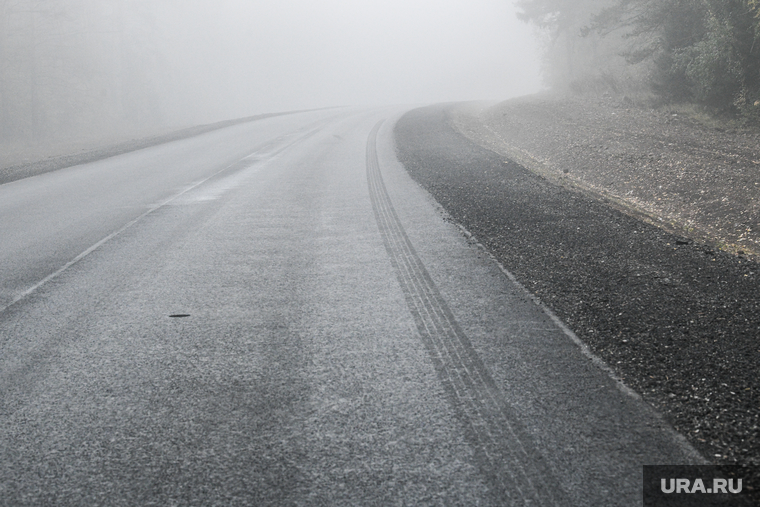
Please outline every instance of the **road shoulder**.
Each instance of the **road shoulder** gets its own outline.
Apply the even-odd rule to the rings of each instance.
[[[663,462],[702,463],[702,458],[647,405],[618,386],[616,381],[594,363],[556,322],[536,304],[524,289],[511,281],[482,247],[464,235],[460,229],[423,188],[413,183],[402,165],[398,163],[391,142],[380,148],[380,163],[391,197],[409,238],[460,327],[512,411],[509,423],[527,433],[531,445],[544,455],[565,492],[596,495],[599,504],[634,505],[640,497],[641,464]],[[431,144],[429,155],[440,154],[439,145]],[[584,498],[568,499],[569,504],[584,504]],[[618,494],[615,498],[604,496],[604,490]],[[431,161],[439,168],[442,160]]]
[[[757,263],[689,241],[636,219],[599,200],[555,184],[496,153],[473,144],[450,127],[445,105],[412,111],[398,121],[395,132],[399,158],[414,179],[426,189],[457,223],[465,227],[531,292],[555,312],[597,355],[709,458],[720,463],[757,464],[760,453],[757,430],[758,410],[754,394],[760,387],[755,371],[760,358],[755,341],[760,324],[760,290]]]
[[[760,253],[760,132],[756,129],[739,129],[702,123],[674,110],[645,109],[608,98],[597,99],[538,95],[509,100],[498,104],[464,104],[450,110],[450,120],[455,129],[477,144],[511,159],[556,184],[582,192],[663,229],[738,254],[757,258]]]

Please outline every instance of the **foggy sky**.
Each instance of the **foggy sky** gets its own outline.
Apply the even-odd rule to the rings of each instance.
[[[540,87],[538,50],[530,28],[516,18],[512,0],[285,0],[273,1],[213,0],[168,1],[158,18],[164,62],[176,89],[166,107],[177,111],[191,104],[196,113],[222,118],[263,112],[343,105],[409,104],[486,99],[498,100],[537,91]]]

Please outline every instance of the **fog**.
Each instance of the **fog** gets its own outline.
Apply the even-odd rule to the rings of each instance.
[[[531,28],[517,19],[512,0],[321,0],[282,0],[275,2],[231,0],[0,0],[0,98],[2,139],[20,138],[47,139],[66,132],[160,125],[183,125],[278,111],[350,105],[421,104],[445,101],[499,100],[539,90],[539,54]]]
[[[324,0],[320,2],[297,0],[264,3],[225,0],[212,4],[196,2],[170,30],[172,34],[171,56],[177,63],[177,73],[192,81],[184,91],[189,96],[202,95],[202,102],[229,115],[242,106],[249,112],[353,104],[419,103],[479,99],[498,99],[532,92],[539,87],[537,51],[529,28],[516,19],[514,8],[508,0],[402,0],[378,1]]]

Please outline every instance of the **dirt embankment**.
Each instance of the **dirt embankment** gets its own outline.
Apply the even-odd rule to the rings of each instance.
[[[760,259],[760,129],[733,129],[717,124],[709,125],[677,111],[645,109],[613,99],[586,99],[536,95],[512,100],[489,106],[473,104],[459,108],[452,119],[453,126],[472,141],[516,161],[553,182],[579,189],[669,231],[739,254]]]

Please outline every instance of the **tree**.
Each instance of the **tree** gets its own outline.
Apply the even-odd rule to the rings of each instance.
[[[760,0],[613,0],[609,2],[580,0],[523,0],[517,4],[522,10],[519,16],[552,34],[555,41],[575,30],[568,11],[591,12],[585,25],[580,27],[581,37],[593,36],[606,38],[615,33],[624,35],[617,38],[614,45],[630,65],[646,64],[649,71],[648,83],[654,93],[666,100],[692,101],[720,111],[736,110],[746,117],[760,117],[760,6]],[[591,68],[604,69],[620,78],[620,69],[609,68],[610,57],[595,59]]]
[[[596,29],[595,23],[600,14],[606,12],[611,13],[619,0],[520,0],[515,4],[519,9],[518,18],[535,26],[546,34],[545,61],[544,75],[553,88],[567,88],[578,91],[607,89],[622,90],[636,82],[634,74],[639,69],[627,69],[622,55],[625,44],[625,31],[622,24],[609,24],[604,30]]]

